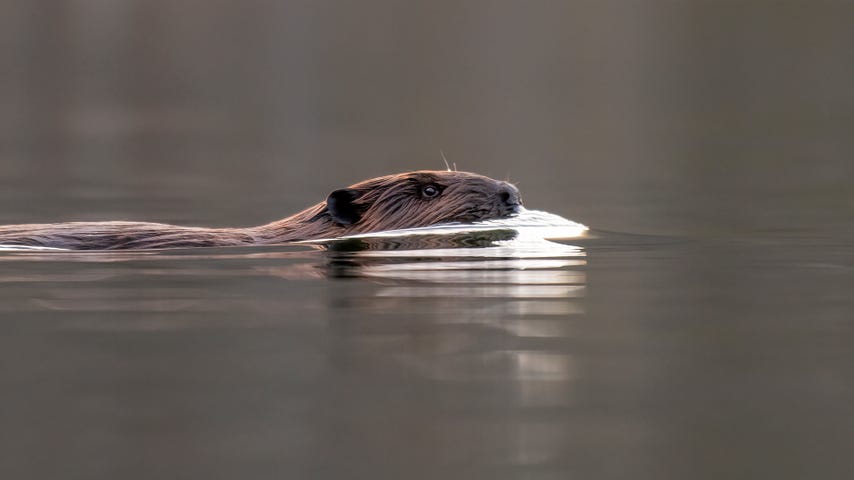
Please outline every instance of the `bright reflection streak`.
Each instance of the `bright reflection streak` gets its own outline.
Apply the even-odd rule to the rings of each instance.
[[[469,287],[391,287],[380,290],[376,295],[380,297],[457,297],[490,298],[560,298],[583,297],[585,286],[564,286],[546,285],[542,286],[510,285],[509,286]]]
[[[554,284],[582,284],[586,281],[584,274],[580,272],[572,272],[560,270],[554,271],[510,271],[498,270],[494,271],[482,270],[467,270],[451,271],[445,270],[435,271],[402,271],[394,269],[387,270],[372,266],[362,271],[363,275],[369,277],[378,277],[441,283],[470,283],[545,285]]]
[[[569,315],[583,313],[581,306],[575,303],[556,301],[528,300],[516,300],[503,303],[500,307],[501,312],[509,315],[520,316],[532,316],[536,315],[545,316],[554,316],[565,317]]]
[[[385,268],[398,271],[415,270],[415,271],[426,270],[432,271],[469,269],[472,270],[495,270],[518,269],[522,270],[545,269],[554,269],[575,266],[586,265],[586,260],[530,259],[518,260],[510,259],[508,260],[457,261],[449,262],[434,261],[415,263],[391,264],[386,265]]]
[[[68,251],[67,249],[48,247],[27,246],[21,245],[0,245],[0,252],[43,252],[52,251],[61,252]]]
[[[412,235],[421,235],[442,234],[447,235],[483,231],[510,229],[519,231],[521,237],[525,236],[533,239],[556,238],[567,239],[584,237],[590,229],[586,226],[547,212],[532,210],[528,210],[523,208],[518,215],[501,219],[489,220],[468,224],[447,224],[421,228],[394,230],[348,236],[342,239],[363,238],[394,238]],[[310,242],[326,242],[331,241],[328,239]]]
[[[576,370],[571,360],[567,355],[560,353],[556,353],[536,351],[509,351],[504,353],[510,357],[515,363],[516,376],[521,379],[526,380],[567,380],[576,377]]]
[[[388,258],[399,257],[437,258],[441,257],[452,258],[468,257],[483,258],[506,258],[511,259],[583,257],[585,253],[580,247],[547,241],[549,237],[563,240],[584,238],[590,230],[586,226],[546,212],[523,209],[517,216],[469,224],[449,224],[423,228],[397,230],[349,236],[337,239],[315,240],[301,243],[326,245],[333,249],[339,246],[354,245],[355,254],[359,256]],[[371,245],[379,245],[384,248],[372,249]],[[478,248],[469,248],[471,242]]]
[[[338,252],[335,258],[346,265],[342,268],[348,275],[406,282],[455,285],[451,287],[396,285],[387,287],[376,294],[381,297],[566,298],[582,297],[587,276],[574,268],[586,265],[586,253],[581,247],[548,241],[546,237],[579,238],[586,234],[587,227],[548,213],[526,210],[518,216],[468,225],[448,225],[346,237],[340,242],[366,242],[346,245],[364,246],[362,250]],[[461,238],[480,246],[476,248],[445,248]],[[381,246],[395,245],[400,248],[370,248],[378,238]],[[334,250],[337,240],[330,243]]]
[[[464,354],[444,356],[437,361],[427,363],[413,362],[409,365],[419,370],[425,375],[435,380],[444,381],[454,381],[497,378],[511,378],[520,383],[529,382],[564,382],[573,380],[578,377],[577,369],[570,356],[560,353],[520,350],[500,350],[487,353],[468,355]]]

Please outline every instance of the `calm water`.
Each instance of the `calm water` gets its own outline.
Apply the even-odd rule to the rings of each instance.
[[[180,2],[4,2],[0,15],[0,224],[80,220],[143,220],[195,225],[254,225],[291,214],[358,180],[399,171],[442,167],[440,148],[459,168],[518,182],[526,206],[585,223],[591,234],[548,242],[501,231],[463,236],[448,244],[438,237],[361,239],[324,251],[308,245],[136,253],[0,252],[0,477],[5,479],[294,478],[682,479],[851,478],[854,470],[854,121],[853,6],[847,2],[585,2]]]
[[[854,270],[851,245],[652,237],[596,232],[588,237],[544,247],[531,242],[494,247],[487,236],[471,242],[481,248],[423,248],[415,250],[318,251],[303,247],[185,250],[156,253],[0,253],[0,306],[2,313],[3,448],[8,477],[149,478],[177,475],[201,478],[354,478],[566,478],[566,474],[631,478],[722,478],[736,465],[744,477],[836,478],[847,469],[853,428],[852,341]]]

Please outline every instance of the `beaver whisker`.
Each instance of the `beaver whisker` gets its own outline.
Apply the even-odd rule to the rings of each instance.
[[[442,149],[439,150],[439,151],[442,158],[445,164],[446,168],[448,172],[452,171],[448,161]]]
[[[453,162],[453,171],[442,149],[440,149],[440,154],[445,164],[447,170],[446,171],[450,172],[452,171],[457,172],[457,166],[455,162]]]

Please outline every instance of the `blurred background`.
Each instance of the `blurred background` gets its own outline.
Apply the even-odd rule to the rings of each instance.
[[[224,226],[254,225],[289,215],[356,181],[392,172],[444,168],[440,149],[457,168],[517,182],[528,208],[545,210],[611,233],[654,235],[654,241],[589,244],[584,261],[554,277],[574,282],[559,299],[527,281],[513,269],[461,286],[406,282],[388,271],[355,263],[348,280],[326,278],[325,257],[282,251],[229,256],[0,256],[0,424],[0,472],[4,478],[650,478],[849,478],[852,471],[854,259],[854,3],[840,0],[646,1],[242,1],[12,0],[0,2],[0,224],[118,219]]]
[[[721,234],[757,229],[831,230],[849,222],[854,206],[851,193],[854,110],[853,5],[843,1],[640,2],[606,1],[335,2],[133,1],[5,1],[0,8],[0,189],[3,223],[81,219],[130,218],[208,224],[253,224],[284,216],[324,197],[329,190],[366,178],[403,170],[443,168],[440,148],[459,168],[519,182],[528,207],[544,209],[604,229],[639,232]]]

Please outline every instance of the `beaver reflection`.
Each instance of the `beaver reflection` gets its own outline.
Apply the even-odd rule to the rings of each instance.
[[[458,222],[465,223],[509,217],[518,213],[522,205],[519,191],[511,184],[472,173],[451,171],[417,171],[373,178],[332,192],[326,200],[289,217],[262,226],[243,228],[207,228],[136,222],[80,222],[0,226],[0,245],[43,247],[80,250],[155,249],[197,247],[268,245],[304,240],[331,238],[389,230],[424,227],[438,224]]]

